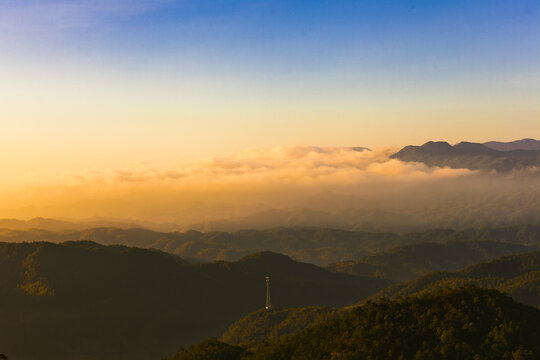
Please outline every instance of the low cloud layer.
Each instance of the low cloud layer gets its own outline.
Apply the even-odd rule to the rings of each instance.
[[[185,184],[231,184],[244,183],[261,185],[271,182],[291,185],[295,184],[308,185],[329,185],[356,184],[360,182],[385,180],[394,181],[426,180],[470,175],[475,172],[465,169],[449,169],[429,167],[421,163],[408,163],[388,158],[396,149],[377,149],[373,150],[344,147],[329,147],[298,146],[294,147],[280,147],[252,150],[213,159],[199,163],[181,166],[174,170],[162,170],[150,169],[129,171],[125,170],[99,174],[89,179],[101,177],[110,183],[117,182],[141,183],[148,182],[177,182]]]
[[[198,162],[169,167],[165,169],[145,168],[127,168],[118,170],[88,171],[47,184],[34,184],[2,196],[5,200],[0,216],[27,217],[35,216],[86,217],[100,216],[174,222],[184,225],[247,215],[268,209],[307,209],[334,213],[350,209],[386,211],[399,213],[418,214],[431,209],[461,211],[469,216],[475,212],[485,218],[489,207],[497,208],[522,206],[522,213],[539,202],[540,195],[534,170],[502,175],[482,173],[465,169],[429,167],[422,163],[404,162],[388,157],[398,149],[384,148],[371,150],[345,147],[294,146],[251,150]],[[529,205],[521,206],[527,198]]]

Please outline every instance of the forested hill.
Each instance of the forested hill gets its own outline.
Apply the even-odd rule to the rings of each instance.
[[[296,262],[283,255],[268,252],[255,254],[238,261],[191,265],[176,256],[159,251],[119,246],[105,246],[86,241],[57,244],[44,242],[28,243],[0,243],[0,316],[2,323],[0,330],[0,348],[12,359],[70,360],[75,359],[151,359],[173,353],[179,345],[192,343],[212,335],[216,336],[237,319],[264,306],[265,292],[265,275],[271,276],[274,303],[278,306],[295,307],[314,305],[335,307],[353,303],[383,288],[387,283],[382,279],[361,278],[346,274],[337,274],[310,264]]]
[[[335,308],[321,307],[311,306],[313,307],[291,308],[282,309],[280,308],[273,308],[269,311],[263,308],[256,311],[240,319],[229,327],[222,336],[221,340],[227,343],[232,344],[253,345],[259,342],[279,340],[283,336],[297,333],[306,328],[314,325],[345,314],[346,310],[343,308]]]
[[[540,226],[525,225],[508,227],[461,230],[438,229],[404,234],[363,232],[332,229],[295,227],[291,228],[277,228],[265,230],[246,230],[229,233],[223,232],[215,232],[203,233],[195,231],[164,233],[143,229],[94,228],[82,231],[64,232],[53,232],[42,230],[23,231],[0,229],[0,240],[12,242],[31,241],[41,241],[62,242],[70,240],[88,240],[107,245],[117,244],[157,249],[177,255],[185,259],[194,261],[237,260],[247,255],[261,251],[270,251],[285,254],[296,260],[322,265],[349,260],[358,260],[367,255],[392,249],[398,246],[417,244],[426,242],[441,243],[460,241],[486,241],[501,242],[531,246],[538,246],[540,242]]]
[[[538,247],[533,247],[516,244],[510,244],[501,242],[483,241],[456,241],[445,243],[424,243],[399,247],[387,251],[366,256],[356,261],[346,261],[330,264],[327,268],[331,270],[362,276],[377,276],[398,282],[412,279],[434,271],[455,271],[470,265],[489,261],[504,255],[523,253],[538,250]]]
[[[261,360],[288,359],[292,360],[353,359],[391,360],[398,359],[453,359],[468,360],[513,359],[540,359],[540,310],[516,302],[496,290],[485,290],[472,287],[464,287],[450,290],[446,289],[433,294],[367,303],[358,307],[343,317],[327,321],[306,329],[297,334],[277,340],[248,347],[231,345],[211,339],[186,349],[182,349],[170,360]]]
[[[475,170],[495,170],[499,172],[507,172],[513,170],[536,166],[540,166],[540,150],[521,150],[500,151],[482,144],[467,142],[462,142],[453,146],[446,142],[440,141],[437,142],[431,141],[419,146],[408,145],[390,157],[405,161],[409,161],[422,162],[429,166],[447,167],[456,168],[465,168]]]
[[[497,259],[491,262],[473,265],[457,272],[435,272],[414,280],[393,285],[373,296],[373,298],[387,297],[394,298],[398,296],[429,292],[449,286],[455,287],[461,284],[473,284],[481,287],[494,288],[509,294],[516,300],[534,306],[540,306],[540,251],[525,254],[506,256]]]

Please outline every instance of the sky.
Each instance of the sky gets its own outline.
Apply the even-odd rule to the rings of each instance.
[[[187,162],[230,156],[249,149],[265,149],[280,146],[365,146],[373,148],[420,144],[430,140],[462,141],[512,140],[540,135],[540,4],[535,0],[415,1],[380,0],[352,1],[288,1],[121,0],[0,0],[0,162],[2,169],[0,184],[5,191],[42,183],[58,184],[85,174],[130,171],[167,171]]]

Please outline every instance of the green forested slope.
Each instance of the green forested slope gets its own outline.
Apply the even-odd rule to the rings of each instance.
[[[215,360],[282,359],[352,359],[392,360],[397,359],[458,359],[462,360],[517,359],[538,359],[540,355],[540,310],[516,302],[495,290],[485,290],[472,287],[465,287],[456,289],[446,289],[433,294],[367,303],[356,308],[343,317],[327,321],[304,330],[297,334],[267,343],[262,343],[244,349],[212,339],[186,349],[182,349],[170,359],[179,360],[211,359]]]
[[[346,310],[342,309],[333,309],[325,307],[305,307],[301,308],[289,308],[285,309],[273,308],[269,311],[263,308],[242,318],[230,326],[222,336],[221,340],[230,344],[253,344],[258,342],[279,340],[282,336],[297,333],[306,328],[313,325],[339,316],[344,314]]]

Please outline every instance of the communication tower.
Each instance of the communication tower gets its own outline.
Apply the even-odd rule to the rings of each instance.
[[[270,277],[268,276],[265,277],[266,281],[266,310],[270,310],[271,308],[271,304],[270,287]]]

